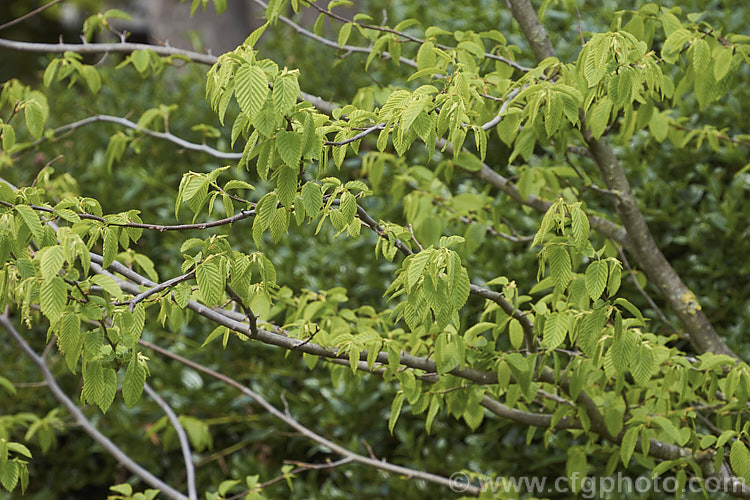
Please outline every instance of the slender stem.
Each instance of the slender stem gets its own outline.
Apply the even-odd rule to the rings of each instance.
[[[26,20],[63,1],[65,0],[52,0],[52,1],[35,9],[32,11],[15,19],[1,25],[0,26],[0,31]]]
[[[169,405],[148,383],[145,383],[144,390],[162,409],[172,424],[177,434],[181,449],[185,465],[188,490],[188,496],[190,500],[197,500],[198,496],[195,481],[195,469],[192,460],[190,444],[186,433],[179,421],[178,417]]]

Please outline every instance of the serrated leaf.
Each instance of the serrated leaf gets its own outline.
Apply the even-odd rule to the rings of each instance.
[[[302,188],[302,199],[306,213],[311,217],[316,217],[319,215],[323,202],[322,193],[319,185],[313,182],[307,182]]]
[[[41,249],[39,253],[41,274],[43,279],[50,279],[58,274],[61,269],[65,261],[63,249],[61,246],[56,245]]]
[[[55,276],[50,279],[43,280],[40,289],[40,306],[43,313],[52,323],[60,317],[67,302],[67,286],[60,276]]]
[[[80,319],[78,315],[74,314],[65,314],[59,321],[57,325],[57,341],[58,347],[65,357],[66,363],[71,372],[75,373],[76,369],[83,345],[83,336],[80,330]]]
[[[398,419],[401,411],[402,406],[404,401],[405,395],[403,391],[399,391],[394,399],[392,403],[390,415],[388,424],[390,433],[393,434],[393,430]]]
[[[549,269],[550,275],[555,283],[555,287],[559,289],[564,289],[572,279],[572,273],[570,255],[565,247],[558,245],[554,245],[547,248],[547,260],[549,264]]]
[[[567,313],[563,312],[550,313],[545,322],[543,334],[542,345],[545,349],[555,349],[562,343],[569,328],[569,317]]]
[[[588,218],[582,209],[576,205],[570,210],[571,220],[571,226],[577,250],[584,248],[588,240],[590,230],[590,226]]]
[[[111,295],[118,300],[122,299],[124,294],[122,290],[117,283],[112,277],[104,275],[96,275],[91,277],[91,282],[101,287],[105,291]]]
[[[730,465],[737,476],[742,477],[747,477],[750,465],[750,454],[747,448],[741,439],[736,439],[730,449]]]
[[[8,461],[0,466],[0,483],[9,492],[13,490],[17,485],[19,478],[19,464],[15,461]]]
[[[199,264],[196,270],[196,279],[200,291],[206,305],[212,307],[218,304],[223,294],[225,286],[225,277],[221,271],[219,263],[217,259],[209,259]]]
[[[619,336],[615,338],[610,348],[613,366],[620,373],[624,373],[628,368],[635,350],[635,338],[632,332],[626,331]]]
[[[24,205],[16,205],[15,209],[36,240],[40,243],[43,239],[44,230],[39,218],[35,212],[30,206]]]
[[[133,407],[139,401],[145,385],[146,375],[146,369],[138,359],[136,351],[134,351],[132,358],[127,368],[123,381],[122,393],[124,401],[127,407]]]
[[[656,371],[657,367],[656,359],[652,348],[647,343],[641,343],[635,351],[631,363],[631,372],[636,383],[642,385],[646,383]]]
[[[620,449],[620,455],[623,465],[627,467],[637,444],[639,431],[639,427],[631,427],[624,434]]]
[[[291,110],[295,103],[299,94],[300,90],[296,77],[292,75],[286,75],[276,79],[272,93],[275,112],[280,115],[284,115]]]
[[[243,65],[235,72],[235,96],[239,106],[246,115],[248,120],[252,122],[265,103],[268,93],[268,82],[264,71],[258,66]]]
[[[585,273],[585,285],[591,299],[595,301],[600,298],[603,292],[606,287],[609,270],[608,265],[606,261],[593,261],[588,266]]]
[[[297,173],[298,169],[284,165],[279,168],[278,173],[276,189],[280,203],[288,208],[292,206],[295,197],[297,193],[297,184],[298,178]]]
[[[523,329],[520,323],[516,318],[512,318],[509,325],[509,335],[511,344],[515,350],[521,347],[524,338]]]
[[[295,132],[287,131],[279,131],[276,137],[275,146],[285,164],[295,169],[299,168],[302,150],[301,147],[301,136]]]
[[[111,227],[107,227],[104,229],[103,248],[103,254],[102,252],[103,262],[102,267],[106,269],[108,267],[112,264],[117,254],[119,235],[119,228]]]

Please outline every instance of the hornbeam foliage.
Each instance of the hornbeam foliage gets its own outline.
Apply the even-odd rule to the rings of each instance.
[[[622,160],[638,147],[722,151],[748,147],[745,136],[731,137],[727,123],[712,123],[711,105],[730,98],[750,65],[750,38],[714,28],[695,14],[653,3],[615,13],[608,32],[561,34],[584,42],[576,57],[558,59],[528,0],[507,2],[536,56],[536,64],[519,34],[422,25],[418,18],[383,24],[364,12],[348,18],[331,9],[351,3],[336,0],[326,6],[295,0],[271,0],[265,8],[266,22],[233,51],[214,57],[158,46],[102,46],[99,52],[113,52],[114,69],[85,55],[97,49],[93,37],[127,14],[115,10],[90,17],[81,29],[88,43],[56,49],[8,43],[4,47],[52,53],[37,77],[7,79],[0,93],[0,303],[9,340],[12,328],[20,348],[50,343],[49,364],[58,359],[77,380],[77,405],[94,405],[104,414],[123,403],[134,412],[146,404],[143,392],[160,379],[148,344],[167,330],[204,352],[229,347],[253,358],[260,343],[287,351],[285,370],[301,380],[329,369],[334,382],[378,378],[388,399],[382,424],[398,440],[407,411],[424,419],[411,433],[428,436],[440,421],[459,420],[466,435],[495,432],[489,421],[511,420],[524,429],[526,439],[567,456],[559,471],[578,492],[586,474],[645,471],[675,477],[678,491],[693,477],[702,485],[712,478],[730,495],[750,498],[749,368],[724,340],[699,298],[661,251],[644,215],[653,209],[637,198],[640,174]],[[193,95],[170,102],[151,102],[130,121],[113,116],[97,159],[110,173],[129,158],[185,147],[179,162],[189,163],[169,208],[148,203],[112,212],[110,195],[87,188],[91,175],[75,180],[60,166],[36,165],[28,153],[45,146],[65,154],[65,134],[84,124],[66,124],[54,114],[56,93],[67,92],[94,115],[102,95],[122,95],[116,76],[134,68],[142,82],[161,81],[172,66],[206,64],[204,96],[215,117],[211,123],[180,123]],[[305,70],[268,57],[263,41],[285,26],[357,58],[379,81],[349,90],[349,101],[331,103],[306,92]],[[47,453],[61,417],[29,410],[0,418],[0,485],[9,492],[45,478],[29,474],[32,444]],[[296,239],[324,254],[326,245],[344,246],[358,265],[375,268],[384,287],[364,293],[352,279],[331,272],[302,289],[289,269],[284,243]],[[171,419],[169,412],[150,432],[199,452],[212,444],[202,413]],[[446,487],[451,470],[394,469],[346,447],[333,448],[318,432],[343,437],[307,422],[312,438],[328,453],[383,469],[397,477],[417,477]],[[216,500],[236,495],[243,479],[247,498],[261,498],[275,477],[233,476],[218,484],[199,476],[198,492]],[[311,32],[286,16],[310,9],[319,15]],[[179,496],[127,464],[129,470],[167,497]],[[16,373],[3,370],[0,387],[15,394]],[[480,474],[504,472],[466,462],[457,467]],[[112,498],[132,498],[130,485],[117,485]],[[293,488],[297,474],[284,465],[281,475]],[[476,481],[468,493],[493,496]],[[196,488],[190,473],[177,490]],[[202,135],[199,145],[174,130]],[[207,153],[222,160],[204,164]],[[192,12],[209,2],[194,0]],[[213,0],[219,14],[227,2]]]

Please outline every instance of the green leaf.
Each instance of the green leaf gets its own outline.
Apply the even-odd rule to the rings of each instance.
[[[589,110],[586,117],[586,123],[589,127],[594,138],[599,139],[604,132],[609,122],[609,119],[613,103],[609,97],[605,96],[598,100]]]
[[[274,103],[274,109],[277,114],[284,115],[291,110],[295,103],[300,92],[300,89],[296,77],[291,75],[286,75],[275,80],[272,94],[272,98]]]
[[[393,434],[393,430],[398,419],[401,411],[402,406],[404,401],[405,395],[403,391],[399,391],[394,399],[392,403],[389,421],[388,425],[391,435]]]
[[[279,200],[284,206],[288,208],[292,206],[297,193],[298,167],[292,167],[284,165],[278,169],[277,188],[277,192]]]
[[[235,96],[239,105],[241,110],[245,113],[249,121],[253,121],[265,102],[269,91],[267,78],[265,72],[258,66],[243,65],[237,71],[235,75]]]
[[[19,464],[15,461],[8,461],[1,465],[0,466],[0,483],[9,492],[15,489],[19,479]]]
[[[514,349],[519,349],[523,342],[524,337],[523,330],[522,326],[518,320],[514,318],[512,318],[509,325],[509,335],[511,344]]]
[[[138,72],[142,74],[148,69],[150,58],[149,50],[140,49],[132,51],[131,58],[133,65]]]
[[[628,429],[624,434],[620,449],[620,455],[624,466],[627,467],[637,444],[640,427],[636,426]]]
[[[104,229],[103,248],[103,254],[102,252],[103,262],[102,267],[106,269],[113,263],[117,254],[119,235],[119,228],[113,227],[107,227]]]
[[[625,331],[618,338],[616,336],[610,348],[613,366],[619,373],[623,373],[628,369],[636,347],[636,341],[633,333],[629,331]]]
[[[571,447],[568,451],[568,455],[566,463],[566,473],[569,479],[569,484],[572,491],[577,492],[581,490],[588,470],[586,451],[580,447]]]
[[[571,220],[571,226],[577,250],[583,249],[588,241],[590,226],[588,218],[582,209],[576,205],[570,210]]]
[[[64,264],[65,260],[63,249],[60,245],[56,245],[41,249],[38,254],[40,261],[40,268],[43,279],[50,279],[58,274]]]
[[[741,439],[736,439],[730,449],[730,462],[732,469],[737,476],[747,478],[748,474],[750,471],[750,454],[747,448]]]
[[[460,359],[457,340],[447,333],[441,333],[436,339],[434,348],[435,350],[434,355],[436,366],[438,373],[446,373],[455,368],[460,364]]]
[[[569,324],[569,315],[564,312],[556,312],[550,314],[546,319],[544,327],[542,345],[546,349],[555,349],[562,343],[568,330]]]
[[[338,40],[337,40],[339,47],[343,47],[347,42],[349,38],[353,24],[354,23],[345,23],[340,29],[338,35]]]
[[[44,279],[40,287],[40,306],[43,314],[53,322],[60,317],[67,302],[67,292],[68,288],[62,278],[58,276],[55,276],[50,279]]]
[[[123,381],[122,393],[124,401],[127,407],[131,408],[138,402],[140,398],[145,385],[146,375],[146,368],[142,365],[138,359],[137,353],[134,349],[132,358],[127,368]]]
[[[319,185],[313,182],[307,182],[302,188],[302,199],[306,213],[311,217],[317,217],[321,211],[323,202],[322,193]]]
[[[121,301],[124,295],[122,290],[117,283],[112,277],[104,275],[96,275],[91,277],[91,282],[101,287],[105,291],[116,299]]]
[[[652,348],[647,343],[641,343],[636,350],[631,361],[631,372],[636,383],[643,386],[657,370],[657,362]]]
[[[301,136],[297,133],[289,131],[279,131],[276,137],[275,146],[285,164],[295,169],[299,169],[302,150],[301,145]]]
[[[49,113],[49,109],[46,97],[38,91],[31,91],[23,107],[26,126],[32,136],[36,139],[40,139],[43,133],[45,124]]]
[[[210,307],[217,306],[223,295],[225,286],[225,276],[221,271],[219,263],[217,259],[213,258],[205,261],[199,264],[196,270],[196,278],[200,292],[206,305]]]
[[[75,373],[76,369],[83,345],[83,336],[81,332],[79,315],[68,313],[63,316],[59,321],[57,325],[58,347],[65,357],[66,363],[71,372]]]
[[[564,289],[572,279],[572,272],[570,256],[566,248],[560,245],[554,245],[547,248],[547,258],[549,265],[549,271],[557,289]]]
[[[600,298],[606,286],[609,272],[607,261],[593,261],[588,266],[585,273],[585,285],[591,299],[595,301]]]
[[[40,243],[43,239],[43,235],[44,231],[40,220],[35,211],[30,206],[24,205],[16,205],[15,209],[36,240]]]

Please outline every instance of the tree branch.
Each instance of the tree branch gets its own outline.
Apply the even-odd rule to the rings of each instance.
[[[154,230],[162,232],[167,231],[198,230],[230,224],[247,218],[255,215],[255,210],[242,210],[233,216],[209,222],[201,223],[170,225],[161,225],[146,223],[138,223],[134,222],[124,223],[113,222],[101,217],[92,214],[80,213],[76,214],[79,218],[98,221],[109,226],[126,227]],[[27,206],[35,210],[56,215],[56,211],[49,207],[40,206],[31,204]],[[11,203],[0,201],[0,205],[12,208],[16,206]],[[0,181],[4,181],[1,177]]]
[[[147,484],[160,490],[167,497],[178,500],[187,500],[188,497],[176,490],[135,462],[118,447],[91,424],[75,404],[62,390],[57,384],[52,374],[42,358],[38,356],[13,326],[10,321],[7,314],[0,315],[0,323],[24,352],[40,370],[50,390],[55,397],[71,414],[79,426],[123,466]]]
[[[608,188],[618,193],[616,207],[629,239],[628,245],[623,245],[635,255],[640,266],[656,284],[678,316],[688,332],[690,342],[698,352],[711,352],[739,358],[723,341],[704,314],[696,296],[685,284],[662,253],[652,235],[635,198],[628,180],[612,148],[605,138],[596,139],[582,120],[582,134]],[[521,27],[536,56],[540,60],[555,56],[546,31],[539,21],[529,0],[509,0],[513,15]]]
[[[47,53],[64,53],[69,51],[81,54],[120,53],[130,53],[136,50],[150,50],[161,56],[182,56],[196,63],[212,65],[218,61],[216,56],[170,47],[156,45],[126,42],[110,43],[93,43],[73,44],[61,43],[55,44],[17,41],[0,38],[0,47],[24,52]],[[334,103],[325,100],[317,96],[301,91],[301,97],[323,113],[330,115],[336,107]]]
[[[190,500],[197,500],[198,496],[195,481],[195,471],[191,455],[191,451],[187,435],[177,416],[165,400],[147,383],[144,383],[144,390],[162,409],[172,424],[177,434],[181,449],[185,465],[188,490],[188,496]]]
[[[352,461],[394,474],[428,481],[443,486],[449,487],[453,484],[449,479],[442,476],[389,463],[383,460],[376,460],[351,451],[316,433],[270,403],[257,393],[233,379],[225,375],[148,342],[140,340],[140,344],[161,354],[234,387],[244,394],[252,398],[269,413],[309,439],[328,448],[343,457],[350,458]],[[471,487],[466,490],[469,494],[478,495],[480,492],[479,488]]]

